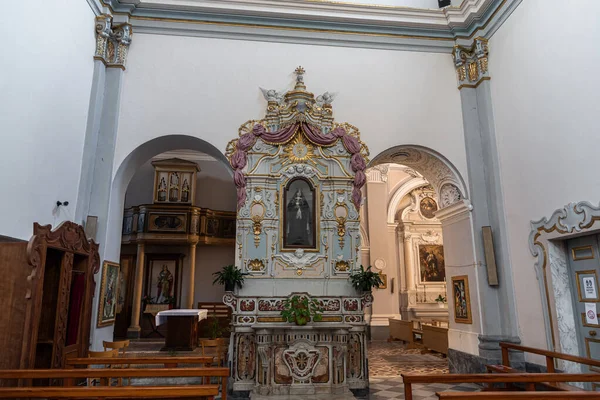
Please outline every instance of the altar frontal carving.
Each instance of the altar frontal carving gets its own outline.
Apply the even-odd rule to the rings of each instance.
[[[331,104],[336,95],[328,92],[316,97],[306,90],[303,68],[298,67],[294,89],[286,92],[262,89],[267,105],[266,118],[246,122],[240,127],[239,137],[228,144],[226,154],[234,171],[234,179],[237,189],[236,264],[248,277],[238,293],[227,292],[223,301],[233,310],[232,351],[233,390],[237,392],[253,391],[262,395],[285,394],[347,393],[350,389],[363,390],[368,387],[365,310],[372,300],[371,293],[357,293],[348,282],[349,275],[358,267],[360,239],[359,212],[362,200],[361,188],[366,182],[365,171],[369,154],[356,127],[346,123],[335,123]]]

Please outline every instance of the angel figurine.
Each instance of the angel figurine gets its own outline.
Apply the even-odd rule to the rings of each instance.
[[[275,102],[282,105],[284,98],[285,93],[286,95],[286,91],[280,91],[272,90],[274,89],[269,90],[262,88],[260,88],[261,92],[262,92],[265,99],[269,102]]]
[[[321,95],[319,95],[316,99],[316,104],[321,107],[324,105],[330,105],[333,101],[337,95],[337,93],[334,93],[326,92]]]

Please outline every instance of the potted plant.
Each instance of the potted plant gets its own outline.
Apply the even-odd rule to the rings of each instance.
[[[223,333],[219,320],[216,316],[212,316],[209,321],[208,326],[208,331],[210,339],[213,340],[220,339]]]
[[[163,302],[163,304],[169,304],[169,309],[173,309],[175,302],[175,297],[173,296],[166,296]]]
[[[323,311],[318,302],[313,299],[311,301],[308,297],[295,295],[289,299],[284,300],[283,309],[281,312],[281,316],[288,322],[294,322],[300,326],[305,325],[310,321],[318,322],[322,320],[321,312]]]
[[[378,288],[383,284],[380,274],[375,272],[371,271],[371,266],[367,267],[366,269],[361,265],[359,270],[351,274],[349,278],[353,287],[357,290],[363,292],[371,292],[373,287]]]
[[[223,267],[221,271],[218,271],[212,274],[216,277],[213,281],[213,285],[218,283],[225,286],[225,291],[234,291],[236,284],[240,289],[244,281],[244,275],[241,270],[233,265],[228,265]]]
[[[437,298],[435,300],[440,308],[444,306],[444,304],[446,301],[446,297],[441,294],[439,294]]]

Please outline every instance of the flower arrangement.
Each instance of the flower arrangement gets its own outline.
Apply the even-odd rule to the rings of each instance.
[[[289,299],[284,300],[283,309],[281,312],[281,316],[288,322],[294,322],[300,326],[305,325],[311,320],[315,322],[321,321],[322,317],[321,313],[323,310],[315,299],[310,300],[305,296],[299,296],[295,295]]]

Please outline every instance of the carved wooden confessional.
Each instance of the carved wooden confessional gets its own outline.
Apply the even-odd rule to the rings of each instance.
[[[64,222],[53,231],[49,225],[34,224],[34,233],[29,242],[0,243],[0,269],[3,275],[0,283],[0,351],[3,356],[0,360],[0,368],[62,368],[66,358],[87,356],[91,323],[92,300],[95,284],[93,276],[98,272],[100,265],[97,243],[87,240],[83,227],[72,222]]]

